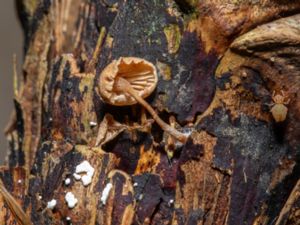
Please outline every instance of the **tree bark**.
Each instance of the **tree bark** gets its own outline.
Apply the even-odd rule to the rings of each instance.
[[[274,224],[279,225],[300,224],[300,159],[300,78],[300,1],[270,0],[259,1],[253,0],[86,0],[31,0],[16,0],[18,11],[25,35],[25,55],[21,83],[16,91],[14,117],[5,132],[10,145],[10,153],[7,163],[0,168],[0,176],[5,186],[30,217],[33,224],[114,224],[144,224],[205,225]],[[139,105],[123,107],[112,106],[104,102],[99,93],[99,78],[102,70],[115,59],[128,56],[143,58],[154,64],[158,72],[158,84],[154,93],[146,99],[164,121],[190,137],[183,145],[164,132]],[[86,160],[95,169],[90,183],[85,186],[83,180],[76,179],[76,167]],[[0,224],[13,224],[17,221],[5,199],[0,197]],[[70,191],[78,201],[72,208],[66,197]],[[52,208],[46,205],[56,199],[56,205]],[[282,117],[283,121],[276,121],[277,116]]]

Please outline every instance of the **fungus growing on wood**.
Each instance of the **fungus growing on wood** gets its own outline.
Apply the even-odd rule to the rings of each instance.
[[[134,57],[122,57],[117,60],[115,60],[107,66],[102,72],[100,78],[100,93],[103,99],[108,103],[112,105],[121,106],[131,105],[139,103],[144,106],[163,130],[173,136],[181,142],[185,143],[187,139],[187,136],[165,123],[157,114],[154,110],[144,99],[152,93],[156,87],[157,83],[157,73],[154,65],[146,60]]]
[[[74,195],[72,192],[67,192],[65,196],[65,200],[67,204],[69,209],[71,209],[75,207],[78,202],[78,200]]]
[[[47,208],[53,210],[55,207],[57,203],[57,200],[53,199],[52,200],[47,202]]]

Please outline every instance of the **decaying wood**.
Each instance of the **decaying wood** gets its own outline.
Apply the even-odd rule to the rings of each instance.
[[[300,1],[270,0],[259,1],[253,0],[83,0],[16,0],[25,36],[25,59],[23,67],[23,81],[16,93],[14,114],[6,133],[10,146],[10,153],[6,165],[0,168],[0,176],[6,188],[15,199],[14,203],[23,208],[34,224],[101,224],[105,225],[128,224],[216,225],[223,224],[284,225],[299,224],[300,218],[299,162],[300,144],[300,49]],[[158,81],[156,89],[146,100],[162,119],[188,136],[186,143],[179,143],[161,129],[139,105],[123,106],[113,106],[105,103],[98,92],[101,84],[100,74],[107,65],[119,57],[138,57],[151,62],[157,69]],[[275,121],[270,110],[274,103],[273,93],[286,93],[286,114],[282,122]],[[20,216],[15,216],[8,202],[0,195],[0,224],[15,224]],[[86,160],[93,169],[88,182],[82,177],[89,174],[76,174],[76,167]],[[69,191],[77,201],[71,207],[66,197]],[[56,199],[56,205],[50,208],[47,203]]]
[[[1,194],[4,201],[8,206],[9,209],[13,215],[13,216],[18,222],[19,223],[23,225],[32,225],[31,220],[21,207],[21,206],[16,200],[9,192],[5,187],[1,180],[0,183],[0,194]]]

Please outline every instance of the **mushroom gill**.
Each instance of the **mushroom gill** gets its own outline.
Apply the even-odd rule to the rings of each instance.
[[[121,91],[116,90],[116,85],[115,83],[118,78],[123,78],[129,83],[132,88],[140,97],[145,98],[149,96],[154,90],[157,84],[157,74],[156,69],[153,64],[143,59],[138,58],[134,57],[122,57],[117,60],[115,60],[111,63],[102,71],[100,79],[100,89],[101,94],[105,101],[113,105],[123,106],[128,105],[132,105],[137,103],[136,99],[129,95]]]
[[[131,105],[139,103],[146,108],[153,118],[160,126],[165,131],[183,143],[185,143],[187,139],[186,135],[178,131],[160,119],[160,118],[155,111],[144,99],[152,93],[156,87],[157,83],[157,74],[155,66],[151,63],[143,59],[132,57],[122,57],[117,60],[115,60],[106,67],[102,72],[100,76],[100,94],[105,101],[110,104],[120,106]]]

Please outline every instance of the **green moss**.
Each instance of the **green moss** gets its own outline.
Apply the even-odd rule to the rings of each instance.
[[[179,48],[181,40],[181,34],[179,26],[175,24],[170,24],[164,28],[164,32],[168,43],[168,47],[169,53],[173,54],[177,52]]]
[[[33,16],[37,8],[40,3],[40,0],[24,0],[23,2],[25,9],[25,10],[31,18]]]
[[[192,7],[196,7],[199,2],[199,0],[186,0],[188,4]]]

